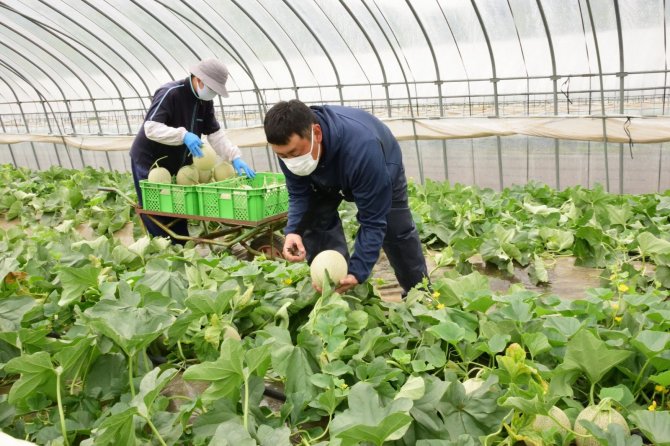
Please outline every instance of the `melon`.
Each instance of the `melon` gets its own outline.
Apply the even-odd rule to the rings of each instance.
[[[551,429],[555,429],[564,437],[567,435],[572,426],[570,420],[563,410],[553,405],[549,411],[549,414],[558,421],[558,423],[550,417],[546,415],[537,415],[532,424],[531,428],[535,433],[540,434]],[[542,446],[542,441],[538,437],[538,441],[534,441],[529,439],[524,440],[524,443],[528,446]]]
[[[322,288],[325,285],[326,277],[326,270],[334,284],[339,284],[340,281],[347,276],[348,270],[348,265],[344,256],[340,253],[334,250],[325,250],[316,255],[311,264],[310,269],[311,277],[313,282]]]
[[[574,430],[577,434],[584,435],[590,435],[587,429],[581,425],[580,420],[586,420],[593,423],[605,431],[608,431],[607,427],[613,423],[621,426],[625,432],[626,436],[630,435],[630,430],[626,421],[622,415],[614,409],[610,407],[594,406],[587,406],[577,417],[575,423]],[[576,442],[577,446],[597,446],[601,443],[592,436],[588,437],[576,436]]]
[[[198,171],[199,177],[199,183],[204,184],[210,182],[212,177],[212,171],[211,169],[209,170],[200,170]]]
[[[204,143],[201,147],[202,152],[204,156],[198,157],[193,157],[193,163],[197,169],[205,171],[210,170],[216,165],[217,155],[213,148],[208,144]]]
[[[162,167],[153,167],[149,172],[148,177],[148,181],[153,183],[170,184],[172,183],[172,178],[170,172],[166,168]]]
[[[215,166],[213,170],[213,174],[215,181],[222,181],[226,179],[231,178],[235,176],[235,171],[232,164],[222,160]]]
[[[199,180],[199,175],[198,171],[196,167],[192,165],[186,165],[181,168],[178,172],[176,176],[176,181],[178,185],[193,185],[198,184]]]

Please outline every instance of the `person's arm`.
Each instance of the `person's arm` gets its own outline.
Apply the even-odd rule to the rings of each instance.
[[[148,139],[162,144],[176,146],[184,144],[183,140],[187,131],[184,127],[174,128],[176,127],[171,127],[163,123],[155,121],[145,121],[144,128],[145,133]]]
[[[233,144],[224,130],[220,128],[219,130],[207,135],[207,140],[217,153],[225,160],[232,162],[233,160],[242,156],[241,151],[237,145]]]
[[[204,132],[207,136],[208,141],[218,155],[227,161],[231,162],[238,175],[246,175],[251,178],[255,178],[255,171],[243,160],[241,152],[238,146],[232,143],[225,132],[220,126],[215,117],[213,104],[209,104],[209,109],[207,110],[205,122],[206,123]]]
[[[386,217],[391,206],[392,192],[392,184],[387,170],[383,152],[377,141],[372,140],[361,147],[358,153],[365,154],[356,163],[352,163],[351,187],[358,210],[357,219],[360,225],[355,241],[353,253],[349,262],[349,273],[357,279],[358,283],[362,283],[369,278],[372,270],[379,257],[386,231]]]
[[[151,140],[165,145],[178,146],[185,144],[193,156],[203,156],[200,147],[202,143],[199,136],[188,131],[183,127],[173,127],[166,124],[169,120],[174,106],[174,97],[171,93],[172,89],[168,89],[160,98],[156,97],[155,102],[151,105],[149,114],[144,124],[145,135]]]

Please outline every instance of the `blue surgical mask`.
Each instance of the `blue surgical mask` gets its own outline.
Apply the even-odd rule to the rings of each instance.
[[[311,138],[310,151],[303,155],[291,158],[286,158],[282,160],[289,171],[298,176],[306,176],[311,174],[316,169],[319,160],[321,143],[318,144],[319,149],[318,150],[316,159],[312,158],[312,154],[314,142],[314,128],[312,125]]]

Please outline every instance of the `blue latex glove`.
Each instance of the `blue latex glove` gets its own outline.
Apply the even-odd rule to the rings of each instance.
[[[255,171],[251,168],[240,158],[237,158],[233,160],[232,164],[237,173],[240,175],[246,174],[250,178],[255,178]]]
[[[201,149],[202,144],[202,140],[195,134],[191,132],[187,132],[184,136],[183,142],[187,147],[193,157],[202,157],[203,153]]]

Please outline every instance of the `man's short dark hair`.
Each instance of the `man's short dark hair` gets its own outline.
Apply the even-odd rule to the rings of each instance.
[[[316,117],[310,108],[302,102],[294,99],[287,102],[283,101],[274,105],[267,113],[264,120],[264,129],[268,143],[276,145],[283,145],[287,144],[293,133],[305,138],[309,137],[311,124],[317,123]]]

